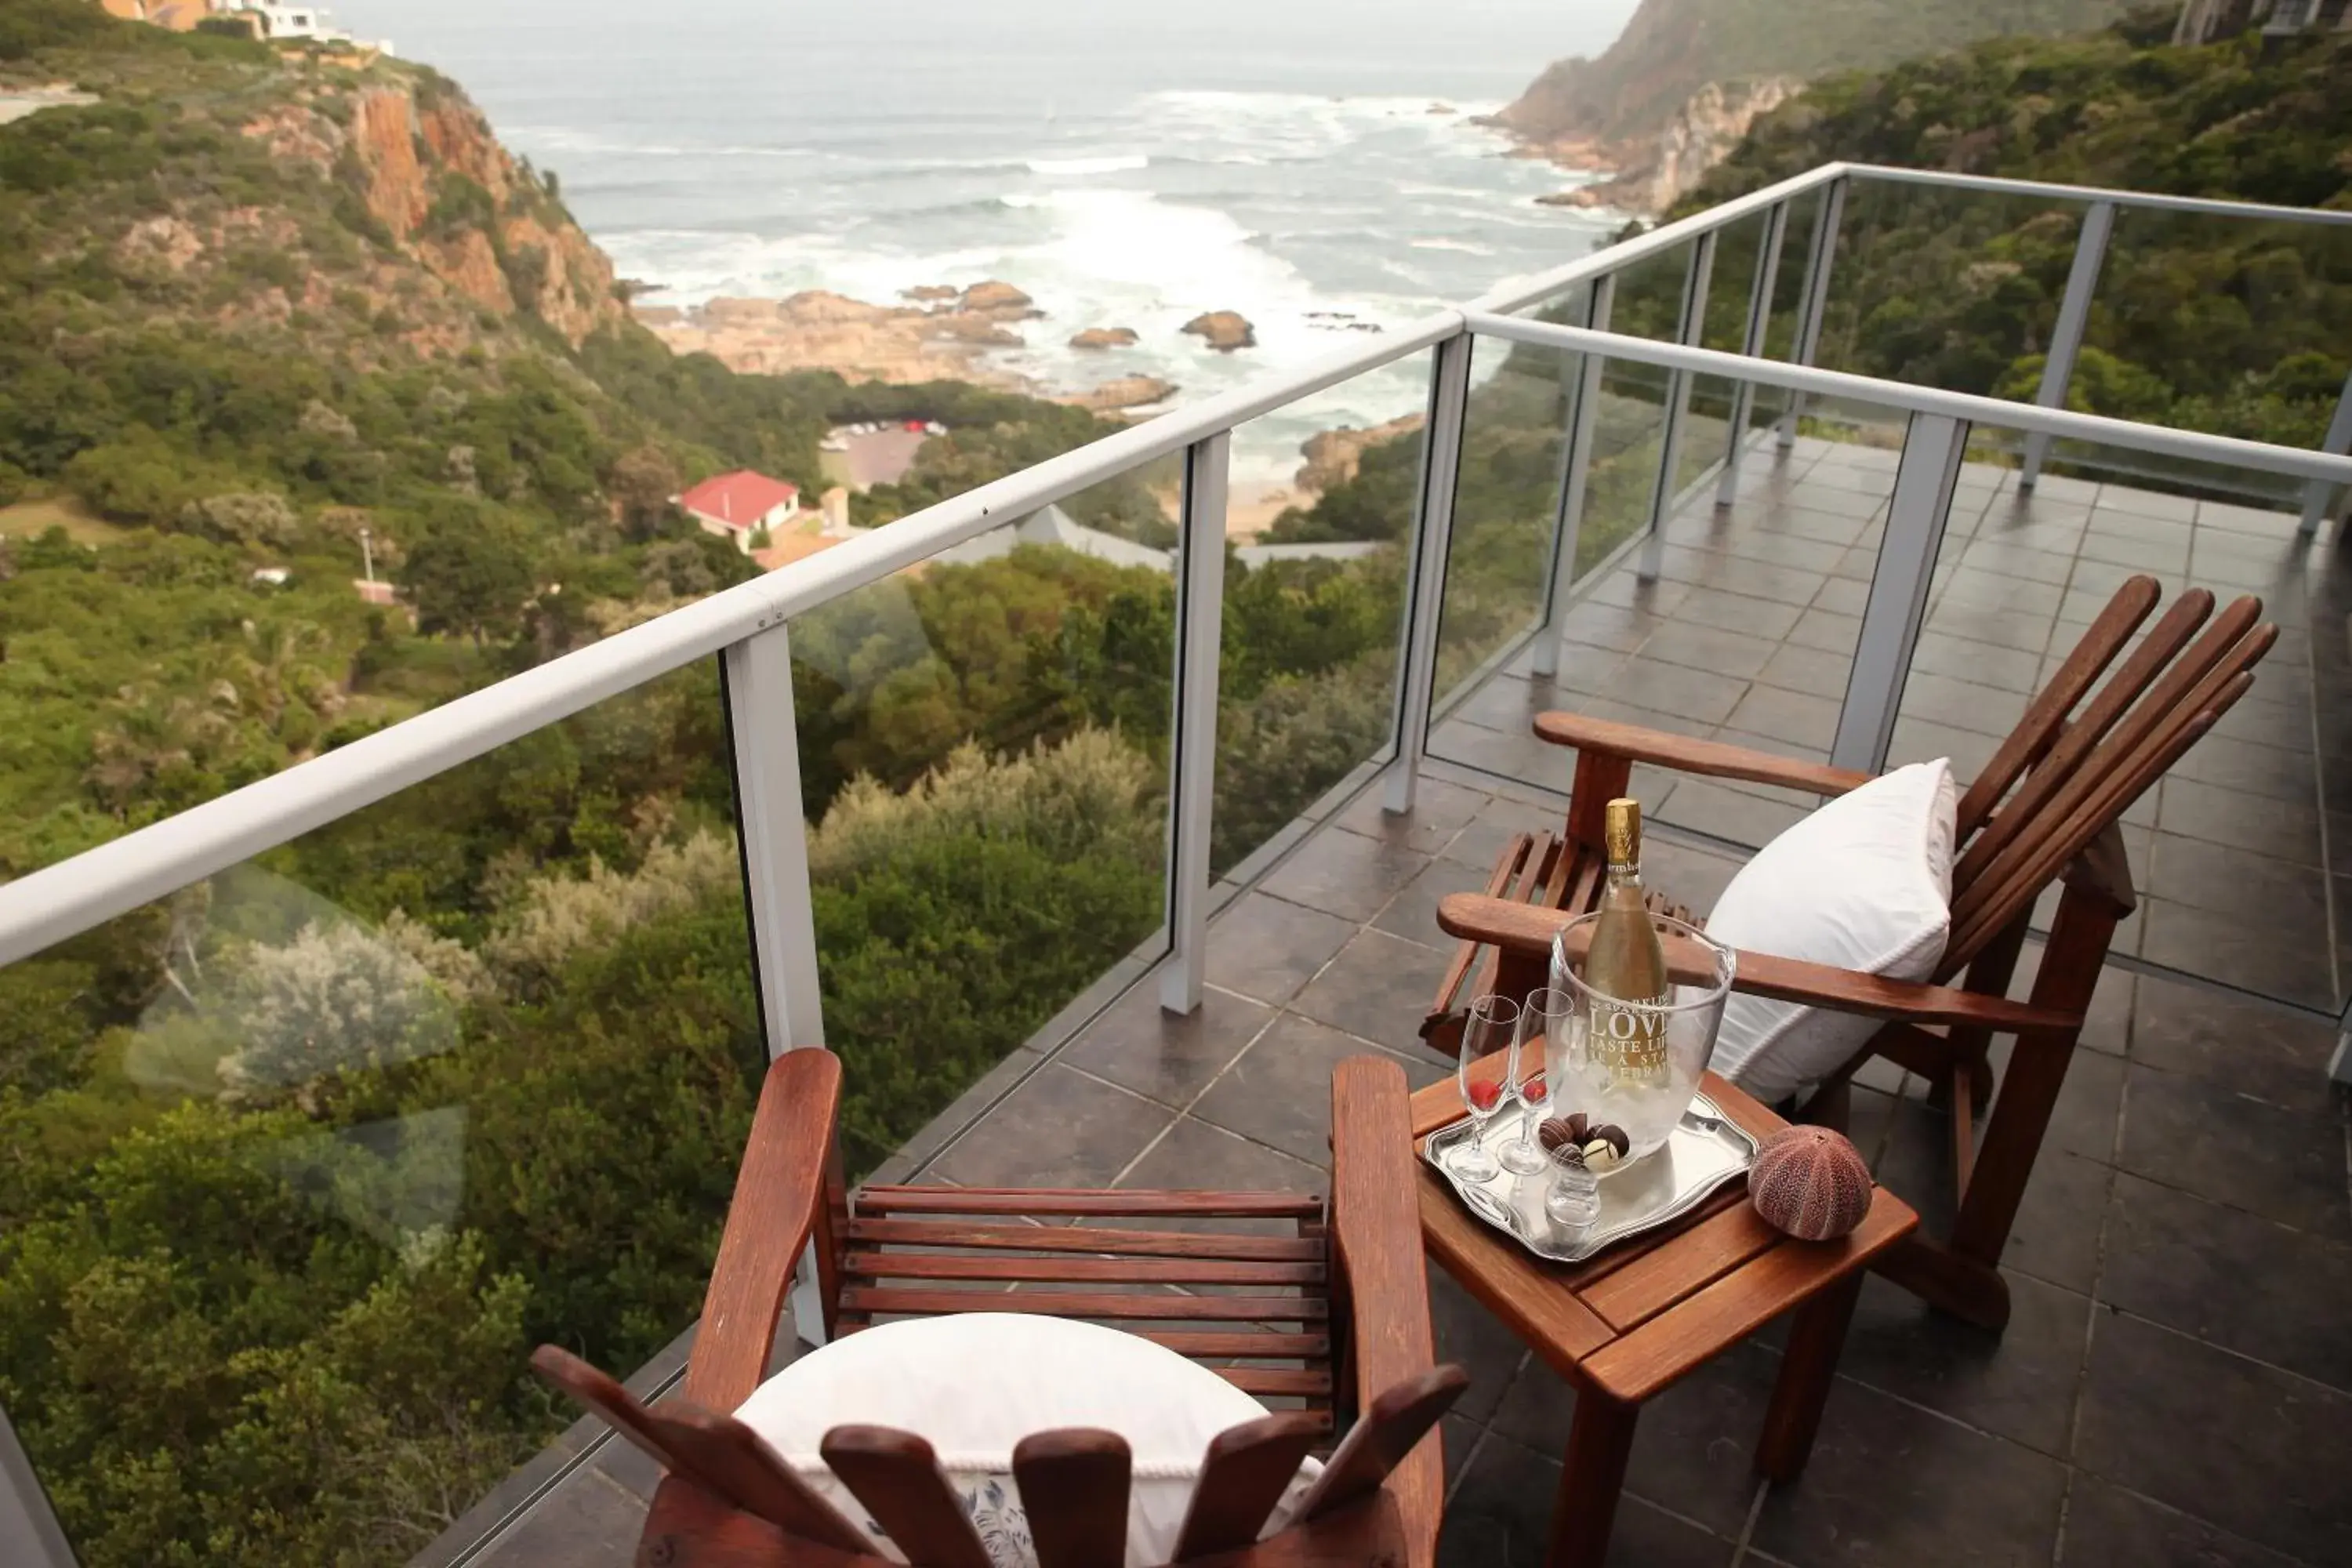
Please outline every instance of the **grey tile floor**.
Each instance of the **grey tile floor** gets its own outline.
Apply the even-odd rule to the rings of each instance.
[[[1999,1340],[1938,1316],[1880,1280],[1868,1285],[1811,1466],[1795,1484],[1767,1487],[1748,1468],[1777,1356],[1771,1330],[1674,1388],[1643,1414],[1611,1561],[1629,1565],[2196,1564],[2330,1564],[2352,1560],[2352,1205],[2347,1205],[2347,1122],[2325,1079],[2333,1028],[2288,1010],[2115,968],[2108,973],[2008,1254],[2016,1318]],[[921,1180],[1179,1185],[1316,1185],[1326,1150],[1328,1071],[1349,1054],[1386,1053],[1419,1085],[1443,1075],[1412,1033],[1448,956],[1430,918],[1436,898],[1477,881],[1502,835],[1557,820],[1559,801],[1433,763],[1411,817],[1390,817],[1369,791],[1213,923],[1207,1002],[1192,1017],[1171,1017],[1138,985],[1058,1049],[1021,1055],[925,1135]],[[1472,1390],[1444,1429],[1451,1489],[1442,1556],[1448,1568],[1511,1568],[1540,1562],[1573,1394],[1440,1272],[1432,1277],[1440,1352],[1472,1371]],[[631,1451],[609,1444],[480,1560],[498,1568],[627,1563],[653,1473]],[[1853,1131],[1884,1180],[1939,1224],[1947,1208],[1943,1121],[1916,1079],[1875,1070],[1858,1095]],[[1739,862],[1667,826],[1653,837],[1650,875],[1697,907],[1707,908]]]
[[[1974,464],[1964,467],[1894,738],[1893,763],[1949,755],[1962,778],[1973,776],[2116,588],[2136,571],[2156,575],[2168,598],[2193,584],[2226,601],[2251,592],[2283,632],[2246,699],[2128,815],[2130,852],[2147,909],[2118,934],[2118,951],[2318,1009],[2336,1010],[2352,979],[2352,699],[2344,626],[2352,606],[2352,572],[2327,544],[2297,542],[2293,515],[2055,476],[2021,496],[2013,470]],[[1668,523],[1662,574],[1645,584],[1625,563],[1569,613],[1558,677],[1534,679],[1526,655],[1441,712],[1431,753],[1526,784],[1564,788],[1571,759],[1528,733],[1532,714],[1554,707],[1825,760],[1846,684],[1898,454],[1883,448],[1806,439],[1787,456],[1767,449],[1745,459],[1737,505],[1716,509],[1711,488]],[[1754,848],[1791,822],[1809,803],[1772,789],[1658,776],[1637,779],[1654,818]]]
[[[2335,1029],[2307,1014],[2116,967],[2108,972],[2007,1255],[2016,1317],[1999,1340],[1937,1316],[1880,1280],[1867,1286],[1812,1464],[1795,1484],[1766,1486],[1748,1468],[1777,1354],[1770,1331],[1675,1388],[1644,1412],[1610,1560],[1631,1566],[2049,1563],[2176,1568],[2352,1563],[2352,1237],[2346,1111],[2326,1082]],[[1677,517],[1656,584],[1617,573],[1571,614],[1558,681],[1531,679],[1524,654],[1444,714],[1414,814],[1393,818],[1368,789],[1215,920],[1203,1008],[1176,1019],[1140,984],[1057,1048],[1018,1052],[908,1146],[912,1177],[971,1184],[1314,1185],[1325,1157],[1329,1068],[1355,1052],[1387,1053],[1420,1085],[1442,1076],[1413,1034],[1448,956],[1433,920],[1437,899],[1477,885],[1508,832],[1556,823],[1572,759],[1528,733],[1531,713],[1557,705],[1814,757],[1825,753],[1875,554],[1894,454],[1806,441],[1787,459],[1751,458],[1737,508]],[[2352,592],[2326,551],[2297,547],[2284,516],[2053,479],[2021,500],[2000,469],[1967,469],[1896,733],[1896,761],[1947,754],[1972,773],[2123,574],[2261,593],[2284,633],[2249,699],[2131,815],[2130,847],[2146,905],[2124,932],[2125,952],[2326,1010],[2336,1005],[2352,854],[2352,725],[2343,633]],[[1573,1394],[1453,1283],[1432,1275],[1440,1352],[1471,1369],[1472,1391],[1446,1424],[1448,1568],[1514,1568],[1540,1562]],[[1659,829],[1647,853],[1651,879],[1704,910],[1754,847],[1796,818],[1795,797],[1636,771]],[[493,1568],[627,1563],[654,1474],[630,1449],[608,1442],[476,1560]],[[1916,1079],[1874,1067],[1857,1093],[1853,1131],[1882,1178],[1939,1225],[1948,1208],[1943,1119]],[[584,1425],[546,1463],[587,1441]]]

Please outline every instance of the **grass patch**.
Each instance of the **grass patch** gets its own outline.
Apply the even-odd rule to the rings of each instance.
[[[52,527],[60,527],[77,542],[95,547],[121,542],[136,531],[99,519],[71,497],[26,500],[0,508],[0,535],[26,540],[38,536]]]

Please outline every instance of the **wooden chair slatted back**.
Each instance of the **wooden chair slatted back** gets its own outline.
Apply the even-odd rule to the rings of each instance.
[[[667,1468],[729,1504],[785,1531],[783,1564],[795,1540],[823,1548],[812,1560],[830,1563],[833,1552],[871,1559],[873,1542],[795,1473],[748,1426],[679,1400],[652,1411],[608,1374],[554,1346],[541,1346],[531,1363],[544,1378]],[[1125,1557],[1131,1472],[1129,1446],[1116,1434],[1087,1428],[1034,1433],[1015,1447],[1012,1466],[1040,1568],[1119,1568]],[[915,1568],[992,1568],[987,1552],[929,1442],[918,1435],[875,1426],[840,1426],[826,1432],[819,1449],[827,1466]],[[1228,1429],[1210,1443],[1171,1563],[1198,1562],[1245,1549],[1256,1539],[1325,1427],[1313,1412],[1285,1411]],[[1468,1373],[1450,1363],[1401,1381],[1370,1402],[1299,1505],[1297,1530],[1344,1514],[1376,1492],[1468,1385]]]
[[[2154,605],[2158,584],[2144,575],[2126,581],[1962,802],[1962,847],[1954,869],[1950,940],[1937,979],[1950,979],[2026,912],[2042,889],[2193,744],[2251,684],[2251,669],[2276,641],[2276,627],[2259,624],[2261,602],[2244,595],[2212,617],[2213,595],[2200,588],[2182,595],[2095,695],[2091,689]]]
[[[803,1481],[742,1423],[679,1401],[658,1412],[647,1407],[609,1374],[558,1347],[543,1344],[532,1354],[531,1364],[543,1378],[673,1472],[689,1475],[723,1500],[790,1533],[843,1552],[863,1554],[871,1548],[866,1536]]]
[[[914,1568],[992,1568],[989,1555],[954,1489],[940,1468],[931,1444],[918,1435],[887,1427],[850,1425],[831,1428],[820,1441],[819,1451],[828,1468],[856,1498]]]
[[[2018,725],[1961,798],[1958,814],[1959,840],[1965,841],[1990,816],[1995,806],[2046,752],[2067,716],[2156,605],[2161,590],[2154,579],[2137,574],[2122,584],[2042,691],[2034,699]]]
[[[1240,1549],[1254,1542],[1317,1441],[1319,1424],[1296,1412],[1282,1412],[1229,1429],[1212,1440],[1203,1463],[1202,1475],[1181,1529],[1173,1560],[1180,1563]]]
[[[2252,672],[2244,667],[2260,658],[2275,638],[2275,629],[2264,626],[2263,636],[2248,639],[2228,670],[2215,672],[2221,685],[2199,694],[2200,701],[2171,715],[2127,760],[2080,799],[2049,835],[2021,849],[2017,861],[2002,873],[1998,893],[1963,921],[1956,909],[1950,947],[1964,959],[1981,950],[2017,911],[2022,910],[2139,796],[2178,762],[2252,685]]]
[[[2070,722],[2072,705],[2058,711],[2059,725],[2049,746],[2005,800],[1996,802],[1990,816],[1979,823],[1954,868],[1955,889],[1966,888],[1988,861],[2032,822],[2052,794],[2063,785],[2077,764],[2110,732],[2130,707],[2154,683],[2210,616],[2213,596],[2200,588],[2181,596]]]

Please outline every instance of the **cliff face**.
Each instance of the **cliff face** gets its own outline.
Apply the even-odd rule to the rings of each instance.
[[[1970,0],[1966,4],[1936,4],[1929,0],[1644,0],[1617,41],[1598,58],[1575,58],[1553,63],[1493,121],[1536,153],[1574,168],[1613,170],[1619,181],[1570,199],[1652,211],[1685,192],[1745,134],[1750,124],[1805,81],[1835,71],[1874,68],[2000,34],[2074,32],[2103,26],[2129,9],[2129,0]]]
[[[510,156],[475,107],[437,79],[413,73],[371,73],[367,84],[345,96],[310,93],[242,127],[282,159],[306,163],[355,194],[392,243],[471,306],[502,319],[528,311],[576,347],[599,328],[625,320],[610,262],[570,219],[539,177]]]

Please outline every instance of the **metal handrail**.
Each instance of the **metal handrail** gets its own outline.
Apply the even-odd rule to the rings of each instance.
[[[2069,202],[2110,203],[2117,206],[2212,216],[2249,221],[2278,221],[2326,226],[2352,226],[2352,210],[2294,207],[2217,198],[2195,197],[1955,173],[1864,163],[1836,165],[1851,177],[1885,183],[1927,185]]]
[[[1733,381],[1744,380],[1816,396],[1848,398],[1912,414],[1928,414],[2222,466],[2248,468],[2338,484],[2352,484],[2352,458],[2295,448],[1940,389],[1654,340],[1470,310],[1465,318],[1472,333],[1554,349],[1643,363]]]

